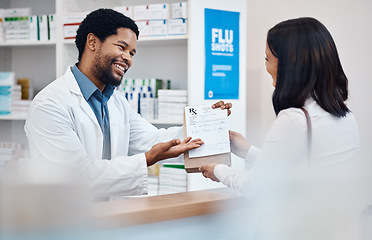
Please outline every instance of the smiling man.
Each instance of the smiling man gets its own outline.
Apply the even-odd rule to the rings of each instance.
[[[64,75],[54,81],[41,91],[33,100],[25,125],[25,129],[29,142],[33,169],[41,176],[52,176],[60,170],[71,172],[89,181],[95,191],[96,196],[105,198],[122,196],[147,194],[147,167],[161,160],[178,156],[186,151],[199,147],[203,142],[199,139],[192,140],[188,138],[182,141],[177,138],[182,138],[182,128],[176,127],[165,129],[158,129],[146,121],[132,109],[122,93],[114,89],[121,83],[123,76],[133,63],[139,31],[133,20],[111,9],[99,9],[88,14],[81,24],[77,32],[76,43],[79,52],[78,61],[75,65],[68,67]],[[230,109],[231,105],[220,102],[213,106]]]

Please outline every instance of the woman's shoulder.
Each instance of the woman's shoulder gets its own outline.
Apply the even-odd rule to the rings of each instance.
[[[317,104],[315,100],[310,99],[305,102],[304,107],[308,112],[313,126],[320,125],[331,125],[335,124],[348,125],[356,125],[356,121],[354,116],[352,112],[348,112],[345,117],[337,117],[331,114],[323,109]],[[305,113],[300,108],[296,108],[292,107],[280,111],[277,117],[276,121],[283,122],[290,122],[294,127],[298,126],[299,127],[303,127],[307,126]]]
[[[300,108],[296,108],[293,107],[285,109],[281,111],[280,111],[277,117],[276,121],[289,121],[293,123],[291,124],[301,122],[307,121],[304,113]]]

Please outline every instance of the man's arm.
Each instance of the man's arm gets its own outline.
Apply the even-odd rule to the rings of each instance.
[[[95,129],[91,129],[91,139],[78,136],[76,128],[81,128],[85,126],[74,125],[70,114],[53,102],[49,101],[35,107],[31,110],[26,122],[25,129],[30,146],[31,155],[34,169],[41,176],[50,176],[59,171],[66,171],[87,181],[93,188],[96,194],[102,196],[138,195],[145,194],[147,189],[147,165],[144,153],[131,156],[122,156],[109,160],[95,159],[91,159],[84,146],[82,141],[91,141],[95,142],[93,138],[99,135],[94,133]],[[96,151],[100,152],[99,145],[90,151]]]

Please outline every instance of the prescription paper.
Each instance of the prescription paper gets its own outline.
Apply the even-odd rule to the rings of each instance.
[[[193,140],[194,139],[199,138],[205,143],[199,148],[195,149],[189,151],[189,158],[193,158],[214,155],[230,152],[230,146],[228,129],[227,116],[227,110],[222,110],[219,108],[213,109],[209,106],[198,106],[196,107],[185,107],[185,116],[186,130],[187,136],[191,136]]]

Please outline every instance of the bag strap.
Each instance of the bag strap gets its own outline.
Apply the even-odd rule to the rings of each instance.
[[[312,131],[311,120],[308,112],[305,108],[301,107],[300,109],[303,111],[306,117],[307,125],[307,153],[308,163],[310,164],[311,155],[311,151],[312,135]]]

